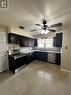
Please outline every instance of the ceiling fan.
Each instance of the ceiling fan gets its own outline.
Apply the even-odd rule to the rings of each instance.
[[[39,24],[34,24],[39,27],[41,28],[38,30],[41,30],[45,32],[41,32],[44,34],[50,32],[48,31],[55,32],[56,32],[56,30],[52,28],[63,26],[62,25],[61,21],[60,23],[58,23],[48,26],[47,24],[47,20],[46,22],[45,18],[42,22],[42,26]],[[38,29],[33,29],[35,30],[30,30],[32,31],[36,31]]]
[[[63,26],[62,25],[61,21],[60,23],[57,23],[49,26],[47,25],[47,21],[45,19],[42,21],[42,25],[40,24],[34,24],[39,27],[39,30],[37,29],[34,29],[30,30],[31,32],[36,31],[38,31],[36,30],[41,31],[41,34],[46,34],[51,31],[52,32],[57,32],[55,31],[57,30],[52,28]],[[22,29],[24,29],[24,27],[22,26],[19,27]]]

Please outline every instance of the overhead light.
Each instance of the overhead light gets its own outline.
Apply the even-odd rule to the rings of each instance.
[[[49,32],[49,30],[47,30],[46,29],[45,34],[48,34]]]
[[[7,2],[8,4],[7,0],[0,0],[0,8],[7,8],[7,4],[8,6]]]
[[[41,34],[45,34],[45,35],[49,33],[49,30],[43,30],[42,29]]]
[[[43,30],[42,29],[41,34],[44,34],[45,31]]]

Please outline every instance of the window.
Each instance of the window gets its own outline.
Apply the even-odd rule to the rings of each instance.
[[[53,38],[41,39],[40,37],[38,40],[38,47],[43,48],[52,48],[53,46]]]
[[[44,39],[39,38],[38,41],[38,47],[43,48],[44,48]]]
[[[52,48],[53,46],[53,39],[51,38],[47,38],[49,39],[45,39],[45,48]]]

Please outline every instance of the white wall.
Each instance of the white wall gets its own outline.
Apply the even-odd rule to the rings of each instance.
[[[71,71],[71,27],[67,27],[69,28],[65,28],[63,31],[63,41],[62,52],[61,65],[61,69],[62,69],[66,70]]]

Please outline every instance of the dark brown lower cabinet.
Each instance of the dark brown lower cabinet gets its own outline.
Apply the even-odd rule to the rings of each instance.
[[[60,65],[61,63],[61,53],[56,53],[56,55],[55,64]]]
[[[14,56],[9,55],[8,57],[9,61],[9,70],[13,72],[14,74],[15,72],[15,70],[24,65],[26,65],[33,61],[33,53],[29,53],[24,56],[16,59],[15,60]]]

